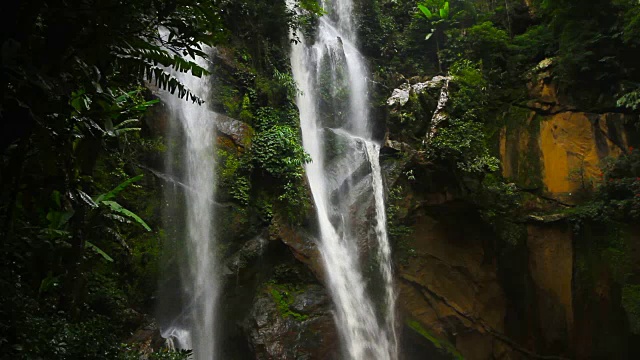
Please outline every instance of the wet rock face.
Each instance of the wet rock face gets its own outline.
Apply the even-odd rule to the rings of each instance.
[[[441,344],[446,342],[466,359],[516,359],[527,358],[526,353],[565,355],[571,353],[572,317],[572,238],[561,215],[527,217],[522,227],[525,238],[514,254],[507,255],[509,262],[505,261],[493,230],[482,219],[473,205],[464,200],[466,194],[454,191],[435,181],[443,176],[434,169],[427,171],[430,165],[411,162],[416,180],[407,182],[403,177],[394,176],[393,160],[387,159],[386,174],[390,187],[397,183],[405,188],[402,200],[395,203],[402,208],[396,213],[413,231],[402,242],[404,255],[397,259],[396,274],[399,292],[398,303],[403,322],[409,325],[410,336],[421,335],[411,324],[418,324]],[[422,341],[432,341],[428,336],[422,336]]]
[[[331,310],[331,302],[324,288],[319,285],[307,285],[301,288],[296,288],[288,285],[268,284],[257,297],[249,316],[245,322],[249,343],[257,359],[303,359],[307,360],[318,359],[339,359],[339,346]]]
[[[597,358],[628,358],[628,332],[620,302],[620,291],[600,255],[593,256],[598,237],[593,234],[576,234],[563,213],[547,214],[530,213],[518,222],[521,233],[516,244],[502,244],[492,230],[482,219],[474,206],[465,200],[465,193],[446,193],[433,179],[440,179],[441,173],[424,171],[428,164],[411,163],[416,179],[411,181],[396,177],[392,171],[386,172],[391,184],[401,184],[405,190],[396,204],[402,208],[396,211],[403,223],[411,227],[412,233],[396,245],[396,252],[405,253],[396,259],[396,275],[399,293],[398,304],[402,321],[411,328],[404,331],[403,337],[416,339],[412,348],[433,340],[414,329],[411,324],[418,324],[441,344],[446,341],[466,359],[525,359],[547,356],[582,359]],[[393,170],[391,163],[385,169]]]
[[[250,270],[251,266],[267,251],[268,240],[260,235],[249,240],[236,252],[226,259],[224,268],[223,269],[224,276],[237,276],[241,273]]]
[[[393,90],[391,97],[387,101],[389,112],[389,118],[387,124],[394,140],[409,142],[415,139],[424,139],[428,141],[436,131],[438,125],[446,119],[443,111],[448,99],[448,85],[451,77],[437,76],[431,79],[422,82],[412,81],[404,84]]]
[[[537,320],[541,329],[547,329],[541,334],[540,345],[546,352],[555,353],[563,353],[568,347],[573,330],[573,295],[572,291],[573,259],[572,233],[570,228],[564,223],[555,224],[528,224],[527,248],[529,257],[529,269],[535,288],[536,302],[538,306],[538,315]]]
[[[600,178],[600,163],[608,157],[616,157],[627,151],[632,130],[627,125],[631,119],[628,115],[609,113],[599,114],[571,111],[566,111],[551,115],[538,115],[534,112],[518,115],[510,114],[509,116],[522,116],[521,120],[508,122],[501,134],[500,144],[503,175],[525,188],[539,188],[554,197],[569,202],[575,202],[576,192],[591,189]]]
[[[161,351],[166,344],[166,339],[163,338],[158,327],[153,321],[135,331],[128,340],[127,343],[136,345],[133,347],[144,355],[148,356],[154,352]]]
[[[279,221],[271,228],[272,238],[281,240],[286,245],[290,248],[296,259],[306,265],[321,282],[324,277],[324,273],[321,255],[314,240],[310,233],[301,228],[295,228],[288,225],[283,221]]]
[[[221,358],[242,360],[257,359],[335,359],[339,345],[332,315],[332,304],[325,290],[307,266],[294,257],[295,251],[278,238],[269,238],[265,231],[264,235],[259,235],[245,241],[235,252],[228,256],[222,269],[224,273],[225,287],[222,294],[219,324],[223,337],[220,341],[221,345]]]
[[[401,307],[409,317],[434,333],[437,338],[449,339],[466,358],[475,359],[485,359],[501,349],[502,344],[491,333],[503,333],[506,304],[506,300],[498,279],[496,265],[491,259],[492,255],[488,253],[489,233],[478,221],[474,221],[472,214],[461,213],[450,216],[435,216],[421,215],[416,217],[415,232],[409,241],[413,254],[398,268]],[[452,219],[456,217],[465,217],[465,227],[459,227]]]
[[[247,123],[234,119],[222,114],[216,114],[216,128],[218,132],[227,137],[237,146],[243,148],[248,145],[254,131]]]

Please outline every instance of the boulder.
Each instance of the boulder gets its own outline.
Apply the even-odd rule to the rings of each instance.
[[[311,360],[338,359],[340,350],[331,310],[331,302],[324,288],[319,285],[305,285],[300,289],[292,285],[268,284],[260,293],[256,299],[248,317],[245,321],[244,325],[248,334],[249,342],[257,360],[268,359],[289,360],[300,359]]]

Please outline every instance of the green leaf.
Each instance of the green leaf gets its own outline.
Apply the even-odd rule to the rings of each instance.
[[[106,193],[99,195],[95,200],[96,203],[111,199],[118,195],[122,191],[130,185],[135,182],[143,178],[143,174],[141,174],[126,180],[113,189]]]
[[[51,210],[47,213],[46,218],[49,222],[49,228],[54,229],[61,229],[71,218],[74,214],[74,211],[68,211],[64,212]]]
[[[126,126],[127,125],[137,123],[140,121],[137,119],[129,119],[124,121],[123,121],[114,127],[114,129],[120,129]]]
[[[102,201],[102,204],[109,206],[111,210],[120,214],[128,217],[134,220],[148,231],[151,231],[151,229],[145,221],[141,219],[138,215],[123,207],[115,201]]]
[[[92,243],[88,241],[85,241],[85,243],[88,247],[92,249],[97,253],[103,257],[103,258],[109,262],[113,262],[113,260],[111,257],[98,247]]]
[[[425,40],[429,40],[434,34],[435,33],[432,29],[432,32],[426,35]]]
[[[443,9],[444,10],[443,17],[442,15],[440,16],[444,19],[448,19],[449,17],[450,11],[449,2],[445,2]]]
[[[128,99],[132,97],[139,92],[136,90],[135,90],[125,93],[124,93],[116,98],[115,101],[117,103],[122,103],[126,101]]]
[[[71,99],[69,103],[74,109],[77,113],[81,113],[86,110],[90,110],[92,99],[87,95],[85,90],[81,89],[80,90],[72,92]]]
[[[433,17],[433,13],[425,6],[421,4],[418,4],[418,7],[427,18],[430,19]]]
[[[137,105],[131,108],[132,110],[141,111],[145,110],[155,104],[159,102],[158,98],[153,100],[147,101]]]

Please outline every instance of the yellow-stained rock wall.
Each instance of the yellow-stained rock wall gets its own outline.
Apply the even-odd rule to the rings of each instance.
[[[524,121],[509,122],[507,118],[507,124],[500,134],[500,154],[504,176],[527,188],[535,187],[536,179],[544,192],[552,196],[568,201],[574,199],[578,191],[591,189],[600,179],[602,162],[609,157],[617,157],[628,149],[629,140],[624,126],[627,120],[623,114],[606,113],[602,114],[568,111],[546,116],[538,116],[532,111]]]
[[[565,112],[553,116],[542,121],[540,129],[540,145],[543,157],[544,181],[547,190],[553,194],[570,193],[581,189],[598,180],[601,172],[599,166],[602,160],[609,156],[617,157],[622,153],[622,149],[627,147],[627,141],[623,131],[619,136],[612,134],[610,129],[620,128],[623,123],[623,116],[616,114],[590,115],[585,113]]]

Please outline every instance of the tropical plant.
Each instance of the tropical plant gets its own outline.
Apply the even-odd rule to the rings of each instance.
[[[439,53],[441,45],[441,41],[440,37],[447,25],[447,23],[450,19],[450,9],[449,2],[444,0],[427,0],[417,5],[417,6],[420,11],[422,16],[428,21],[431,27],[431,31],[425,36],[425,40],[429,40],[433,37],[435,38],[439,70],[442,72],[442,66]]]
[[[300,179],[303,175],[303,165],[311,161],[310,157],[305,152],[300,143],[298,132],[290,126],[282,125],[276,125],[263,132],[256,134],[252,145],[255,150],[253,156],[258,166],[276,178],[287,179]]]

